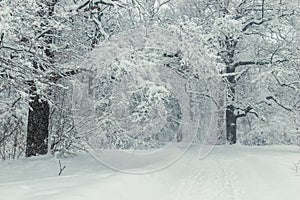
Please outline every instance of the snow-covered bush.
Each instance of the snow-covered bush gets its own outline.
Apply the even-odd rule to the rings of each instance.
[[[72,104],[70,103],[72,98],[72,85],[69,80],[62,80],[60,86],[52,87],[51,92],[51,111],[49,127],[49,144],[50,150],[52,154],[59,154],[59,156],[68,156],[77,154],[80,151],[86,151],[84,144],[82,143],[85,139],[83,135],[78,132],[74,123],[75,123],[74,117],[72,111]]]
[[[16,90],[12,87],[0,81],[0,159],[16,159],[24,155],[25,148],[26,142],[26,133],[27,111],[26,106],[29,106],[24,102],[24,97],[20,96]]]

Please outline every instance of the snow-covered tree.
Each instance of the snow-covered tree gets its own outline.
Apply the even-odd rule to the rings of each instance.
[[[227,100],[226,115],[227,141],[231,144],[236,143],[237,127],[238,119],[251,115],[259,118],[263,118],[264,109],[258,106],[263,102],[274,106],[273,108],[286,111],[293,110],[288,108],[293,106],[288,101],[286,106],[283,101],[277,94],[287,85],[295,89],[291,94],[292,98],[296,98],[295,93],[299,92],[299,79],[298,75],[299,65],[296,65],[298,52],[296,43],[299,36],[299,6],[296,1],[273,1],[255,0],[247,1],[239,0],[205,1],[207,0],[200,1],[188,0],[178,4],[177,8],[180,16],[179,25],[188,35],[208,47],[219,62],[225,65],[220,71],[227,82],[229,91]],[[263,89],[267,85],[265,81],[276,90],[273,92]],[[284,82],[277,76],[286,77],[290,77],[290,80]],[[254,83],[257,83],[258,87],[253,90]],[[241,85],[247,81],[248,80],[247,84]],[[243,93],[245,88],[247,92]]]
[[[218,137],[215,124],[217,117],[217,106],[212,97],[218,94],[222,84],[221,76],[217,74],[216,66],[201,48],[190,41],[182,38],[180,32],[160,28],[156,26],[152,26],[123,32],[112,37],[100,45],[82,65],[87,66],[94,73],[89,76],[94,78],[92,85],[88,78],[78,79],[79,83],[74,84],[74,96],[73,101],[77,128],[84,132],[91,130],[88,137],[88,143],[92,148],[143,149],[156,148],[169,142],[173,141],[189,143],[193,141],[200,129],[202,142],[213,142],[213,137],[207,138],[207,134],[214,134],[216,143]]]
[[[112,11],[102,11],[116,7],[117,1],[110,4],[105,1],[95,3],[91,1],[87,4],[84,2],[73,2],[53,0],[27,0],[25,1],[1,1],[1,11],[0,15],[1,21],[1,40],[0,45],[1,79],[3,88],[13,88],[16,97],[29,104],[29,110],[27,124],[27,144],[26,155],[28,156],[47,153],[48,146],[47,142],[49,133],[48,126],[49,126],[50,110],[49,100],[51,87],[60,86],[59,81],[61,79],[78,73],[75,62],[82,59],[91,48],[100,41],[106,38],[108,31],[112,30],[107,14],[114,16]],[[104,31],[104,23],[108,28]],[[98,18],[94,17],[96,11]],[[101,22],[103,25],[98,21],[106,18]]]

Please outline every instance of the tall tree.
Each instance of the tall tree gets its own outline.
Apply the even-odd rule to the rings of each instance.
[[[27,125],[27,139],[26,156],[38,155],[47,153],[49,132],[48,128],[50,115],[49,92],[51,87],[58,84],[59,79],[78,73],[75,63],[84,56],[91,48],[102,40],[109,36],[109,29],[102,24],[108,24],[107,15],[103,21],[103,14],[113,14],[105,11],[118,4],[118,0],[111,3],[104,1],[97,2],[93,1],[75,3],[70,1],[46,0],[27,0],[25,1],[4,1],[0,3],[8,14],[5,16],[1,16],[1,23],[5,25],[1,31],[0,53],[1,71],[1,78],[5,81],[9,83],[15,88],[17,93],[22,94],[22,98],[29,103],[29,109]],[[73,29],[77,31],[75,35]]]
[[[298,33],[295,28],[297,19],[299,19],[299,8],[296,1],[275,1],[253,0],[248,1],[242,0],[233,0],[209,1],[205,0],[197,1],[191,0],[179,3],[179,10],[182,23],[181,27],[187,34],[209,47],[219,62],[223,63],[224,67],[220,71],[227,83],[228,87],[228,93],[226,111],[226,137],[229,144],[234,144],[237,140],[237,120],[251,114],[258,117],[256,109],[257,105],[261,102],[271,101],[281,109],[286,109],[273,94],[265,94],[264,98],[257,102],[243,102],[239,97],[239,92],[237,89],[241,81],[248,73],[255,73],[258,75],[263,72],[265,74],[271,74],[279,68],[284,70],[289,64],[287,63],[293,63],[297,54],[294,50],[295,46],[289,45],[296,42]],[[273,79],[273,84],[278,84],[277,80]],[[261,72],[254,72],[258,70]]]

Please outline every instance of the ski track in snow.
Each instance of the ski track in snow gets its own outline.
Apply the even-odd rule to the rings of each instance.
[[[102,199],[109,200],[129,199],[134,200],[151,200],[155,199],[162,200],[251,200],[255,199],[264,200],[298,200],[300,196],[300,176],[296,176],[293,172],[292,167],[300,158],[300,153],[297,148],[285,147],[247,147],[235,146],[231,147],[225,146],[220,146],[215,148],[211,154],[204,159],[197,159],[197,152],[199,148],[193,147],[176,163],[165,169],[154,173],[139,175],[126,174],[106,168],[90,157],[85,155],[67,159],[62,159],[62,163],[66,165],[63,175],[58,177],[58,162],[56,158],[39,158],[0,162],[0,200],[74,200],[98,200]]]
[[[239,200],[243,199],[242,194],[244,193],[241,188],[239,188],[238,178],[237,177],[232,169],[231,163],[229,164],[225,162],[222,158],[215,158],[217,159],[200,160],[196,159],[191,163],[187,166],[186,171],[194,172],[182,181],[183,183],[178,192],[176,199],[181,200],[190,200],[197,199],[201,198],[207,200]]]

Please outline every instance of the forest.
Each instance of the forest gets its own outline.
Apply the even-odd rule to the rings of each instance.
[[[63,199],[182,199],[228,200],[267,199],[274,200],[286,198],[290,200],[299,199],[300,172],[300,1],[296,0],[0,0],[0,199],[6,200]]]

